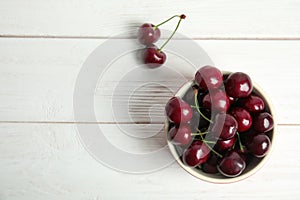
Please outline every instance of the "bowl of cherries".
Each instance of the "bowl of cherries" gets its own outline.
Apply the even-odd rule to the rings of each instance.
[[[166,134],[169,148],[172,154],[176,159],[180,166],[188,172],[196,177],[209,182],[218,183],[229,183],[238,181],[244,179],[257,172],[267,160],[270,154],[276,128],[274,115],[274,111],[268,98],[265,94],[251,79],[247,74],[240,72],[223,72],[212,66],[204,66],[197,71],[193,80],[189,81],[179,89],[175,96],[168,101],[165,108],[167,119],[165,125]]]

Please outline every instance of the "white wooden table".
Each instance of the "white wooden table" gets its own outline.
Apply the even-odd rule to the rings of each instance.
[[[65,0],[61,1],[11,0],[0,0],[0,200],[70,199],[219,199],[300,199],[300,144],[299,96],[300,54],[300,0],[270,0],[236,1],[232,0],[200,1],[175,1],[167,0],[137,1]],[[188,174],[175,163],[161,170],[152,173],[134,174],[115,171],[98,162],[88,153],[79,139],[73,107],[73,91],[77,76],[84,62],[92,51],[112,35],[116,35],[144,22],[158,23],[171,15],[185,13],[187,18],[180,28],[180,32],[196,41],[209,55],[216,66],[224,70],[246,72],[263,88],[273,101],[278,116],[278,127],[277,138],[270,160],[257,174],[243,181],[234,184],[220,185],[203,182]],[[118,130],[109,109],[97,113],[97,121],[79,122],[87,127],[99,123],[112,142],[127,150],[140,153],[153,151],[165,145],[163,133],[140,143],[136,141],[131,143],[126,140],[123,133]],[[110,97],[100,89],[95,97],[97,103]],[[111,88],[111,82],[108,75],[106,88]],[[101,104],[95,103],[95,110],[101,110]],[[122,122],[129,127],[135,125],[127,121]],[[165,29],[172,29],[175,25],[171,23]]]

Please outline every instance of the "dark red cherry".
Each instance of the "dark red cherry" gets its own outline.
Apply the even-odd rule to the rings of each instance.
[[[219,88],[222,84],[223,82],[223,78],[222,74],[220,70],[214,67],[210,66],[204,66],[197,71],[195,75],[195,83],[200,86],[198,87],[203,90],[211,89],[215,89]]]
[[[185,101],[178,97],[172,97],[167,103],[165,108],[166,114],[170,121],[174,122],[174,123],[178,124],[190,121],[193,115],[193,112],[189,104],[188,105]]]
[[[215,148],[217,152],[225,152],[232,148],[236,140],[236,138],[234,137],[232,138],[231,138],[227,140],[218,140],[216,144]]]
[[[246,163],[236,151],[231,151],[225,156],[224,156],[217,167],[218,171],[222,174],[227,177],[235,177],[241,174],[245,168],[246,167]]]
[[[231,109],[229,113],[235,118],[238,123],[238,130],[239,132],[243,132],[249,130],[252,124],[252,118],[249,112],[246,110],[242,108],[238,107],[235,107]]]
[[[229,101],[230,105],[233,105],[236,101],[236,99],[232,97],[228,96]]]
[[[141,44],[147,45],[147,46],[152,44],[156,42],[160,37],[161,33],[160,34],[160,29],[155,27],[154,25],[149,23],[145,23],[139,27],[138,34],[138,39]]]
[[[247,74],[241,72],[238,72],[230,74],[225,83],[226,93],[230,96],[236,98],[243,98],[248,96],[251,94],[253,87],[252,82],[250,78]]]
[[[144,63],[148,65],[149,67],[154,68],[161,66],[166,60],[166,54],[162,51],[161,51],[154,46],[150,46],[152,47],[148,47],[144,49],[143,48],[142,54],[142,58]]]
[[[231,150],[237,152],[240,156],[246,163],[246,165],[249,157],[249,153],[248,155],[249,151],[248,150],[244,145],[243,150],[239,149],[240,148],[238,144],[236,148],[236,149]]]
[[[240,136],[242,144],[246,145],[247,146],[251,143],[255,135],[256,136],[258,134],[260,134],[252,128],[249,129],[249,130],[240,134]]]
[[[202,165],[202,170],[207,173],[214,174],[218,173],[217,166],[218,162],[218,158],[215,154],[211,154],[211,155],[208,160],[204,163]]]
[[[238,125],[238,124],[234,117],[228,114],[222,113],[220,113],[215,116],[215,117],[211,130],[212,135],[220,140],[227,140],[235,136],[237,131]]]
[[[271,144],[270,140],[268,136],[264,134],[259,134],[253,137],[252,142],[247,146],[252,154],[257,157],[263,157],[267,154],[269,149],[270,149]]]
[[[264,112],[256,115],[253,120],[253,126],[256,131],[264,133],[269,131],[274,128],[273,127],[274,125],[273,118],[269,113],[265,112]]]
[[[214,90],[205,95],[202,101],[203,108],[204,107],[210,109],[213,111],[218,112],[226,112],[228,109],[230,105],[229,100],[225,92],[219,89],[215,90]]]
[[[184,125],[179,125],[181,126],[176,126],[171,128],[169,132],[169,140],[172,144],[177,145],[185,145],[189,144],[189,143],[191,139],[191,131],[189,127],[190,126]]]
[[[263,99],[259,97],[254,95],[250,95],[250,96],[244,99],[240,99],[238,102],[238,104],[242,107],[246,109],[250,112],[259,112],[263,111],[265,107]]]
[[[197,141],[193,141],[192,143],[183,153],[182,159],[184,164],[191,167],[195,167],[207,161],[208,157],[209,159],[210,150],[206,145],[206,144],[199,140],[195,140]]]

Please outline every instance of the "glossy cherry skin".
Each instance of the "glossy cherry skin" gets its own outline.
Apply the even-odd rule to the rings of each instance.
[[[203,108],[204,107],[210,109],[213,111],[218,112],[226,112],[228,109],[230,105],[229,99],[228,98],[225,92],[219,89],[215,90],[214,90],[205,95],[202,101]]]
[[[186,165],[191,167],[195,167],[205,162],[206,162],[209,157],[210,153],[210,149],[206,146],[206,144],[199,140],[195,140],[197,141],[193,141],[191,145],[184,151],[182,156],[183,162]]]
[[[239,147],[236,147],[236,149],[231,150],[237,152],[240,156],[246,163],[247,165],[247,161],[249,156],[248,152],[249,153],[247,148],[246,148],[244,145],[243,150],[239,149],[240,148],[238,144],[237,146]]]
[[[181,126],[176,126],[171,128],[169,132],[169,140],[172,144],[177,145],[186,145],[190,142],[192,137],[191,135],[191,131],[189,127],[190,126],[184,125],[179,125]]]
[[[235,107],[231,109],[229,113],[235,118],[238,123],[238,131],[240,132],[244,132],[250,129],[250,128],[252,124],[252,118],[249,112],[246,110],[242,108],[238,107]]]
[[[202,170],[207,173],[214,174],[218,173],[217,165],[218,163],[218,158],[215,154],[211,154],[211,155],[208,160],[204,163],[202,165]]]
[[[190,121],[193,115],[193,111],[190,106],[190,105],[185,102],[185,101],[178,97],[172,97],[167,103],[165,109],[166,114],[169,120],[177,124],[184,123]]]
[[[234,117],[228,114],[222,113],[220,113],[216,115],[212,126],[210,130],[210,131],[214,137],[220,140],[227,140],[234,137],[236,134],[238,126],[238,124]]]
[[[217,152],[222,153],[227,151],[232,148],[236,140],[236,138],[234,137],[232,138],[231,138],[227,140],[218,140],[215,147],[213,148],[215,148]]]
[[[236,151],[231,151],[225,156],[224,156],[217,167],[218,171],[222,174],[227,177],[235,177],[241,174],[245,168],[246,167],[246,163]]]
[[[269,113],[265,112],[264,112],[256,115],[253,120],[253,126],[256,131],[264,133],[270,131],[274,126],[273,118]]]
[[[220,70],[214,67],[210,66],[204,66],[197,71],[195,75],[195,82],[199,87],[200,89],[205,90],[210,89],[216,89],[220,87],[222,85],[223,81],[223,76]]]
[[[228,96],[229,101],[230,105],[233,105],[236,101],[236,99],[232,97]]]
[[[230,96],[236,98],[244,98],[250,95],[252,91],[253,87],[252,82],[250,78],[247,74],[241,72],[238,72],[230,74],[226,81],[225,85],[226,93]]]
[[[147,46],[152,44],[156,42],[160,37],[161,33],[159,28],[155,28],[154,24],[146,23],[139,27],[138,34],[138,39],[141,44],[147,45]]]
[[[163,51],[159,51],[155,46],[150,46],[152,47],[148,47],[144,49],[143,48],[142,54],[142,58],[145,65],[146,63],[149,67],[154,68],[161,66],[166,60],[166,55]]]
[[[271,143],[271,142],[268,136],[264,134],[259,134],[253,137],[252,142],[247,146],[252,154],[257,157],[263,157],[267,154],[269,149],[270,149]]]
[[[238,102],[238,104],[242,107],[246,109],[250,112],[260,112],[264,110],[265,106],[263,99],[259,97],[254,95],[250,95],[250,96],[244,99],[240,99]]]

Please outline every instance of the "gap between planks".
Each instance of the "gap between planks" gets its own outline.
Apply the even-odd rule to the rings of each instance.
[[[119,37],[93,36],[65,36],[45,35],[7,35],[5,34],[1,35],[0,33],[0,38],[10,38],[37,39],[112,39],[110,38],[117,39],[134,39],[134,37]],[[275,40],[273,41],[280,40],[300,40],[300,37],[192,37],[188,39],[199,40],[271,40]],[[186,40],[186,38],[172,38],[175,40]],[[162,37],[162,39],[168,39],[163,37]]]

